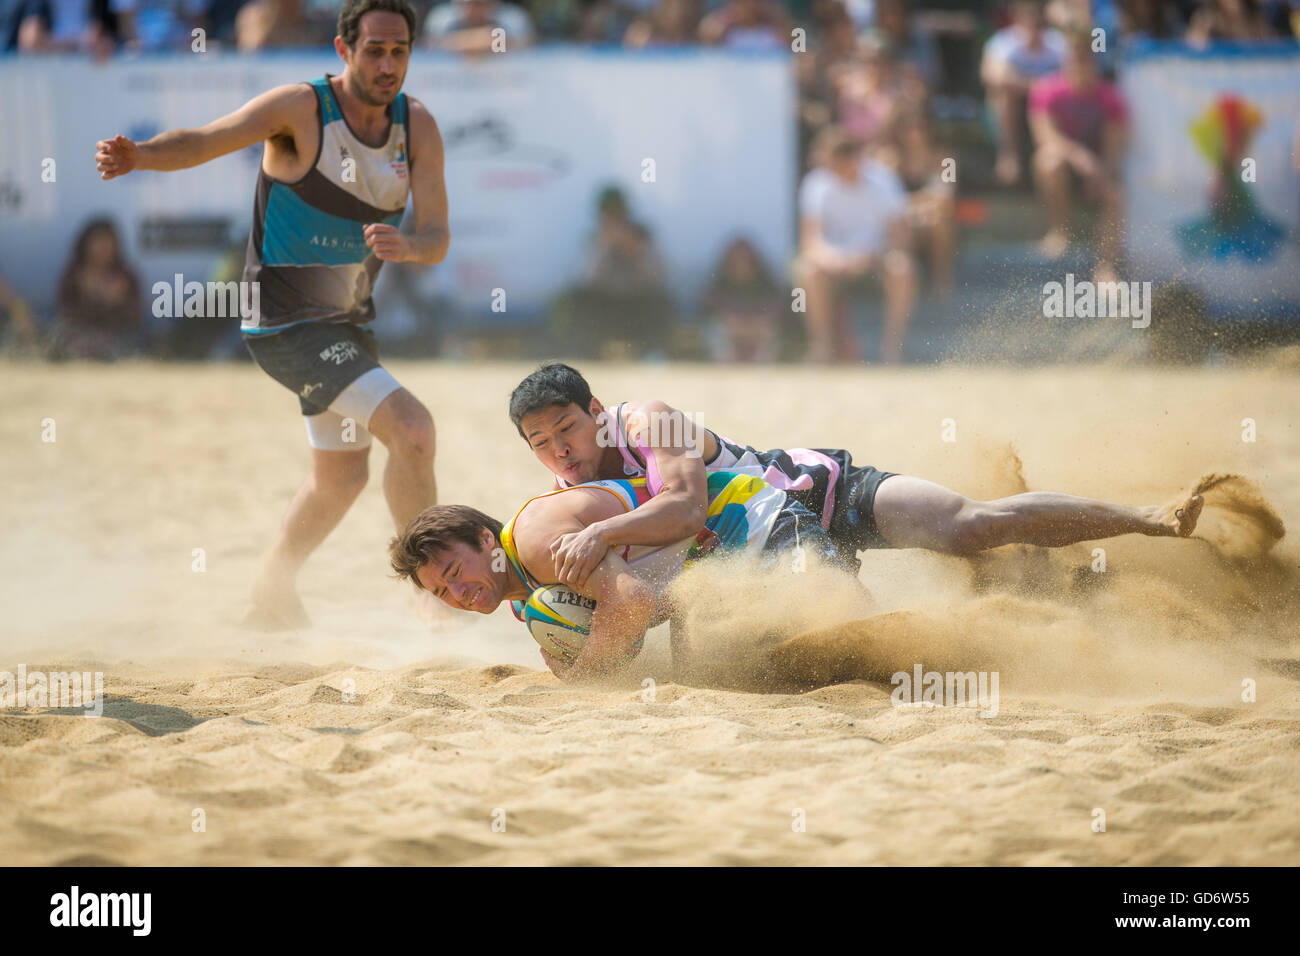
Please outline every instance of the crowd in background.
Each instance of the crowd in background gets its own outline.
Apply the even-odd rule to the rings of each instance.
[[[666,345],[679,316],[704,319],[698,348],[719,361],[857,361],[868,353],[887,363],[904,359],[909,323],[919,300],[947,301],[952,294],[963,219],[952,163],[961,116],[978,119],[988,175],[963,178],[963,189],[1025,190],[1036,196],[1048,226],[1036,249],[1049,260],[1067,252],[1081,212],[1091,221],[1096,278],[1114,277],[1123,237],[1122,164],[1128,111],[1112,75],[1126,45],[1145,38],[1191,44],[1281,42],[1300,29],[1300,0],[1016,0],[958,5],[940,0],[525,0],[444,0],[415,4],[422,27],[418,45],[483,56],[503,29],[508,51],[546,42],[618,45],[638,49],[707,45],[743,50],[790,50],[797,79],[801,182],[793,183],[800,226],[794,263],[764,262],[752,237],[736,236],[720,251],[710,282],[696,303],[681,303],[653,236],[614,186],[597,196],[589,263],[555,307],[555,327],[600,355],[620,347],[638,355]],[[191,48],[194,28],[203,28],[207,47],[246,51],[328,45],[335,34],[336,3],[312,0],[0,0],[0,45],[18,55],[79,51],[98,57]],[[90,222],[71,251],[44,346],[57,356],[106,358],[148,346],[139,278],[125,260],[112,222]],[[0,279],[0,316],[7,315],[10,340],[32,343],[42,336],[42,324]],[[880,304],[881,340],[869,350],[857,338],[850,306],[863,298]],[[792,290],[797,287],[807,300],[792,310]],[[1098,51],[1095,29],[1106,31],[1105,51]]]
[[[928,85],[939,81],[942,68],[932,30],[937,23],[961,21],[967,14],[988,20],[1003,4],[989,0],[932,0],[917,5],[931,15],[927,26],[913,30],[902,3],[867,0],[521,0],[413,0],[422,28],[421,45],[470,52],[490,50],[490,28],[503,27],[512,50],[536,43],[620,44],[637,48],[710,44],[745,49],[789,49],[791,28],[801,26],[827,38],[824,60],[829,64],[851,55],[856,37],[867,33],[882,41]],[[82,51],[104,56],[126,51],[191,50],[193,28],[203,28],[207,44],[253,50],[327,45],[334,36],[338,5],[331,0],[0,0],[0,49],[25,52]],[[1091,6],[1087,21],[1124,36],[1181,37],[1199,44],[1217,39],[1254,40],[1292,33],[1300,4],[1291,0],[1053,0],[1051,18],[1060,22],[1072,16],[1069,8]]]

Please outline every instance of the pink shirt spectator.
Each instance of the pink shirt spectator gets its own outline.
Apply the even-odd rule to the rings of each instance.
[[[1063,72],[1039,80],[1032,85],[1029,96],[1029,111],[1034,114],[1046,114],[1063,134],[1095,151],[1099,151],[1102,144],[1102,134],[1107,124],[1125,122],[1127,110],[1123,100],[1115,85],[1101,80],[1089,90],[1081,90],[1071,85]]]

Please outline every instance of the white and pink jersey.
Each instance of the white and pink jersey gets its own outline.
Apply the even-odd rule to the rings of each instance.
[[[759,451],[750,446],[741,445],[709,431],[716,441],[717,451],[713,458],[705,461],[707,472],[725,471],[757,477],[805,505],[819,517],[823,528],[829,528],[840,480],[851,465],[851,454],[842,450],[794,448]],[[663,489],[653,450],[640,434],[634,440],[628,437],[625,402],[604,410],[604,421],[598,421],[602,434],[609,435],[616,444],[624,463],[624,474],[630,477],[645,477],[650,495],[658,494]],[[559,487],[567,487],[569,483],[556,476]],[[704,444],[703,435],[693,436],[700,445]]]

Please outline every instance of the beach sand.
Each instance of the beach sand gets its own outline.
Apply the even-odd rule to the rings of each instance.
[[[385,546],[393,531],[378,481],[385,452],[375,448],[370,486],[304,571],[300,588],[314,626],[282,635],[240,629],[249,582],[309,458],[295,398],[253,367],[130,365],[3,366],[0,671],[103,671],[105,702],[101,719],[36,707],[0,711],[0,859],[9,864],[1014,864],[1167,865],[1300,863],[1300,546],[1300,377],[1286,367],[831,370],[586,365],[598,397],[662,397],[729,437],[758,446],[849,447],[859,462],[933,479],[977,498],[1049,489],[1137,504],[1159,504],[1211,474],[1244,476],[1209,489],[1200,537],[1186,541],[1129,537],[1050,552],[1010,547],[973,561],[912,552],[866,552],[861,575],[871,602],[813,571],[757,581],[718,563],[681,580],[700,666],[674,683],[662,628],[627,673],[605,687],[566,688],[544,669],[534,644],[508,611],[422,622],[409,587],[388,577]],[[435,412],[440,496],[505,517],[548,481],[504,414],[509,390],[531,365],[393,362],[391,369]],[[997,672],[1001,683],[996,717],[972,707],[892,707],[890,673],[923,669]],[[1277,544],[1272,514],[1293,527]],[[1257,440],[1243,442],[1243,419],[1253,419]]]

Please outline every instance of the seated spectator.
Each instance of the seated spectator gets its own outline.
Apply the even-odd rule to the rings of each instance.
[[[735,50],[764,50],[791,49],[791,24],[783,6],[770,0],[729,0],[703,19],[699,29],[700,42],[706,45],[720,46]]]
[[[1061,69],[1065,52],[1065,41],[1060,33],[1046,27],[1043,8],[1039,0],[1016,0],[1013,9],[1013,23],[995,34],[985,45],[981,67],[981,79],[985,86],[988,105],[996,126],[997,145],[996,178],[1003,185],[1015,185],[1021,181],[1028,89],[1037,80],[1056,73]]]
[[[885,164],[863,156],[862,146],[842,129],[832,126],[821,132],[813,149],[817,167],[807,174],[799,190],[800,250],[795,276],[806,293],[805,319],[809,338],[808,361],[826,363],[835,358],[846,361],[859,361],[863,354],[846,309],[848,296],[884,285],[885,313],[881,361],[892,364],[901,360],[905,335],[916,297],[916,275],[910,253],[906,193],[897,175]]]
[[[85,226],[76,240],[71,258],[59,283],[55,358],[111,360],[139,346],[143,327],[143,302],[139,279],[125,260],[115,226],[108,219],[94,219]]]
[[[906,0],[876,0],[872,37],[883,45],[892,58],[903,70],[906,82],[917,82],[930,92],[937,88],[941,79],[941,64],[936,43],[933,37],[917,28],[913,22]]]
[[[623,193],[614,186],[603,190],[598,201],[598,224],[587,269],[586,282],[573,292],[574,340],[570,346],[592,348],[605,355],[631,349],[634,357],[670,350],[675,318],[673,305],[666,286],[663,267],[647,228],[632,220]]]
[[[16,50],[22,53],[45,53],[88,52],[98,58],[110,56],[117,42],[118,32],[117,6],[112,0],[0,0],[0,42],[4,51]]]
[[[242,52],[297,47],[323,47],[331,45],[336,32],[336,20],[326,19],[309,14],[305,8],[304,0],[252,0],[241,7],[235,17],[236,46]]]
[[[1192,14],[1186,36],[1188,43],[1194,46],[1203,47],[1215,41],[1246,42],[1274,39],[1277,35],[1262,11],[1258,0],[1204,0]]]
[[[918,111],[909,111],[899,118],[892,141],[878,156],[896,171],[908,194],[908,214],[914,253],[928,257],[931,286],[939,298],[946,299],[951,295],[957,244],[957,224],[955,211],[956,183],[944,181],[942,174],[944,155],[934,142],[931,125],[925,114]]]
[[[891,56],[882,45],[865,42],[852,61],[836,72],[836,86],[839,94],[837,113],[839,124],[864,147],[870,147],[890,138],[899,115],[905,107],[902,78]]]
[[[425,21],[424,32],[426,43],[438,48],[469,54],[485,54],[494,51],[494,30],[504,30],[505,51],[522,49],[532,44],[534,39],[534,28],[528,14],[521,6],[499,0],[449,0],[432,8]]]
[[[780,317],[790,308],[786,290],[777,285],[757,250],[749,240],[737,238],[729,244],[715,270],[714,277],[703,297],[702,304],[714,329],[712,348],[714,360],[728,362],[773,362],[777,356]]]
[[[838,103],[836,80],[843,68],[850,64],[856,52],[858,39],[854,23],[842,0],[828,0],[819,10],[820,31],[810,42],[807,52],[794,58],[799,89],[800,157],[805,156],[817,131],[832,122],[836,114]]]
[[[624,45],[629,48],[641,49],[688,46],[696,44],[699,19],[696,0],[659,0],[647,15],[637,19],[628,27],[624,37]]]
[[[26,301],[0,276],[0,349],[12,349],[22,352],[34,352],[39,340],[39,333],[30,308]]]
[[[1052,258],[1061,256],[1069,245],[1068,225],[1072,185],[1080,188],[1086,200],[1099,206],[1097,281],[1107,281],[1113,275],[1122,227],[1123,198],[1121,177],[1126,118],[1126,108],[1117,87],[1099,76],[1088,32],[1071,36],[1064,72],[1036,82],[1030,93],[1030,122],[1036,145],[1034,164],[1036,177],[1047,204],[1049,231],[1042,243],[1043,252]]]

